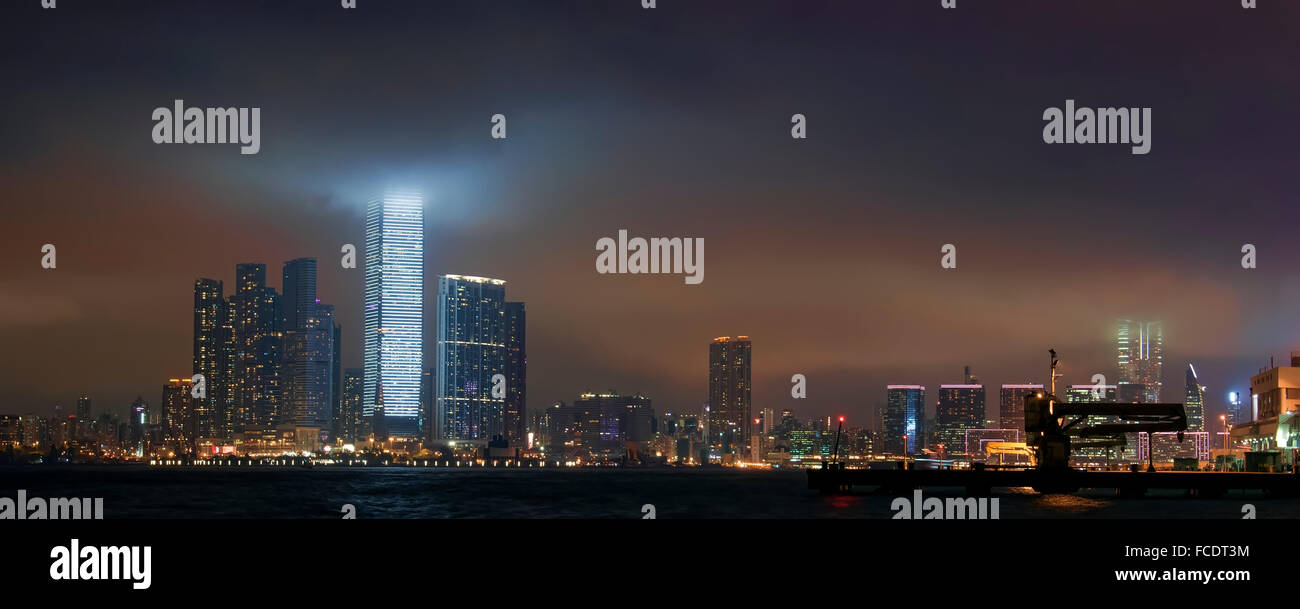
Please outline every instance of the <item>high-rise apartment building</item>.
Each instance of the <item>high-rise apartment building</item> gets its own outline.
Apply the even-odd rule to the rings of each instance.
[[[162,420],[164,440],[168,449],[177,455],[194,454],[197,448],[195,442],[195,401],[192,396],[192,379],[188,378],[171,378],[162,388]]]
[[[223,283],[219,280],[200,278],[194,282],[193,357],[193,374],[203,376],[203,397],[197,398],[195,403],[196,435],[203,438],[227,437],[227,376],[230,337],[227,335],[229,314],[223,291]]]
[[[1024,411],[1025,398],[1030,394],[1039,392],[1044,390],[1044,386],[1040,384],[1002,384],[1000,390],[999,415],[999,428],[1004,429],[1015,429],[1024,432],[1025,428]]]
[[[333,429],[335,353],[334,339],[336,335],[333,306],[321,303],[317,296],[316,276],[317,263],[315,258],[300,258],[285,263],[283,271],[283,284],[284,294],[281,300],[281,324],[283,328],[283,356],[280,373],[284,416],[282,422],[291,422],[299,428],[314,428],[323,439]]]
[[[526,352],[526,319],[525,302],[505,302],[506,360],[506,372],[505,435],[510,446],[525,446],[527,442],[526,429],[527,414],[526,399],[527,361]]]
[[[362,443],[370,436],[368,421],[363,415],[362,404],[362,395],[364,390],[363,377],[363,368],[348,368],[344,373],[343,377],[339,414],[336,420],[337,437],[345,443]]]
[[[279,296],[275,289],[266,285],[265,264],[245,263],[236,266],[236,288],[227,305],[230,321],[226,391],[228,395],[229,435],[247,428],[270,428],[282,422],[280,377],[279,373],[283,337]]]
[[[752,424],[751,411],[751,341],[747,336],[729,337],[716,337],[710,345],[709,368],[708,444],[723,454],[745,454]]]

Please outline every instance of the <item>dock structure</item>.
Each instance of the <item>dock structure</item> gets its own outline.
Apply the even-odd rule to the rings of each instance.
[[[827,493],[847,492],[854,487],[878,487],[888,492],[908,492],[916,488],[947,487],[963,488],[969,496],[987,496],[996,488],[1029,487],[1041,493],[1071,493],[1086,489],[1114,489],[1120,496],[1141,497],[1152,489],[1185,490],[1189,495],[1209,498],[1220,497],[1231,491],[1262,491],[1271,495],[1290,497],[1300,495],[1300,474],[1288,473],[1174,471],[1102,471],[1021,469],[1017,470],[976,468],[970,469],[848,469],[832,465],[824,469],[808,469],[808,488]]]

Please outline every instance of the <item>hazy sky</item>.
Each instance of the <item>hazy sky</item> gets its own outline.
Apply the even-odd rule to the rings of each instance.
[[[0,250],[0,412],[44,412],[83,393],[120,413],[137,394],[157,403],[165,379],[192,371],[192,280],[214,276],[231,288],[235,263],[264,261],[277,289],[282,262],[307,255],[320,258],[319,297],[336,305],[344,331],[344,365],[359,367],[362,270],[338,267],[341,243],[363,244],[362,203],[388,185],[415,186],[426,192],[426,337],[434,336],[435,275],[454,272],[506,279],[508,299],[528,302],[529,408],[571,399],[586,389],[646,392],[659,410],[695,409],[707,399],[707,349],[714,336],[746,334],[753,339],[754,405],[866,421],[890,382],[936,385],[960,382],[963,364],[989,384],[1045,381],[1048,347],[1061,353],[1068,383],[1086,383],[1097,371],[1115,378],[1112,325],[1118,316],[1164,320],[1166,401],[1181,401],[1184,366],[1195,363],[1216,410],[1228,388],[1246,389],[1251,373],[1300,347],[1299,211],[1300,3],[1269,2],[1249,11],[1228,0],[1111,1],[961,0],[958,10],[940,10],[938,0],[661,1],[648,11],[636,0],[553,2],[360,0],[360,9],[342,10],[334,0],[181,2],[61,0],[53,11],[13,0],[0,9],[3,229]],[[621,228],[636,236],[705,238],[705,282],[687,286],[679,275],[597,275],[594,243]],[[177,99],[191,105],[261,107],[261,152],[242,156],[235,145],[156,145],[151,112]],[[1152,151],[1134,156],[1125,145],[1046,145],[1041,114],[1068,99],[1079,106],[1152,107]],[[796,372],[808,376],[808,399],[791,400],[788,379]],[[958,268],[940,269],[940,246],[956,244]],[[1244,242],[1258,246],[1258,269],[1239,266]],[[58,268],[39,267],[44,242],[58,246]],[[506,141],[488,136],[496,112],[509,120]],[[808,117],[808,138],[789,137],[794,113]]]

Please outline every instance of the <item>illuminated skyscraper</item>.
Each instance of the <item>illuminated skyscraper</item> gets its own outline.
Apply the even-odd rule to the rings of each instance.
[[[307,319],[315,313],[317,302],[317,260],[313,258],[299,258],[285,262],[282,273],[281,324],[285,332],[309,326]]]
[[[1025,431],[1024,408],[1025,399],[1028,394],[1043,391],[1044,387],[1042,384],[1002,384],[1000,390],[999,428]]]
[[[291,422],[300,427],[316,428],[326,436],[332,428],[335,361],[333,307],[321,303],[317,297],[316,282],[317,261],[313,258],[301,258],[286,262],[283,271],[283,289],[281,318],[284,329],[284,354],[281,372],[281,383],[285,413],[284,422]]]
[[[191,397],[192,383],[191,378],[172,378],[163,386],[162,401],[163,430],[165,442],[168,448],[178,454],[194,454],[196,449],[195,442],[194,409],[196,400]]]
[[[327,432],[332,426],[332,406],[333,336],[332,307],[321,307],[315,312],[300,319],[307,326],[284,332],[284,358],[281,371],[281,383],[283,391],[284,422],[290,422],[301,427],[314,427]]]
[[[926,445],[924,406],[926,388],[921,385],[888,385],[885,410],[882,415],[882,446],[885,454],[900,456],[919,453]]]
[[[139,395],[131,406],[129,413],[128,431],[129,435],[127,444],[130,454],[139,457],[145,455],[146,441],[146,431],[150,423],[148,403]]]
[[[747,336],[715,338],[710,345],[709,364],[710,386],[708,418],[708,443],[719,450],[721,454],[745,454],[752,424],[751,409],[751,342]]]
[[[199,278],[194,283],[193,373],[203,375],[205,397],[197,399],[195,404],[196,432],[200,438],[226,437],[227,380],[226,375],[229,340],[227,320],[229,315],[221,281],[212,279]]]
[[[1161,401],[1163,355],[1163,337],[1162,324],[1158,322],[1138,322],[1122,318],[1117,324],[1117,362],[1120,374],[1119,383],[1142,384],[1138,401],[1142,403],[1157,403]],[[1125,396],[1119,396],[1123,401]]]
[[[525,302],[505,302],[506,358],[506,377],[505,434],[510,446],[526,446],[526,372],[527,368],[526,345],[526,321]]]
[[[935,419],[940,442],[946,455],[964,454],[966,445],[965,439],[967,430],[984,428],[986,398],[984,386],[980,384],[961,384],[959,385],[941,385]]]
[[[1185,409],[1187,417],[1187,431],[1198,432],[1205,431],[1205,387],[1201,386],[1194,367],[1189,362],[1185,377]]]
[[[505,436],[505,417],[506,396],[510,388],[506,375],[507,337],[505,306],[505,280],[458,275],[439,276],[437,313],[438,327],[435,408],[435,435],[436,439],[485,444],[497,436]],[[503,376],[500,397],[494,396],[494,375]]]
[[[347,368],[343,376],[342,387],[342,394],[339,413],[336,419],[337,431],[337,436],[346,443],[358,443],[363,441],[369,436],[368,421],[362,416],[363,369],[357,368]]]
[[[363,415],[374,422],[376,434],[415,439],[419,434],[419,405],[423,342],[423,268],[424,264],[423,203],[421,195],[415,192],[387,191],[383,197],[369,202],[365,221],[364,378]]]
[[[245,263],[236,266],[236,292],[231,295],[228,305],[230,324],[228,348],[227,386],[230,433],[249,427],[267,428],[282,422],[279,369],[281,361],[282,331],[279,295],[274,288],[265,285],[265,264]]]

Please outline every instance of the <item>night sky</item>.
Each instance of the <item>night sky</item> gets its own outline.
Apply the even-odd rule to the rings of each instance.
[[[237,262],[264,262],[276,288],[284,260],[320,258],[319,297],[339,309],[345,366],[360,366],[362,270],[338,267],[341,244],[363,245],[362,204],[388,186],[420,187],[426,193],[426,353],[432,354],[437,274],[458,273],[506,279],[508,298],[528,303],[529,408],[538,408],[589,389],[647,393],[659,411],[697,409],[707,398],[707,347],[713,336],[745,334],[753,339],[754,408],[794,408],[800,416],[844,414],[863,425],[891,382],[924,384],[959,383],[966,364],[987,384],[1045,382],[1049,346],[1065,360],[1065,383],[1086,383],[1098,371],[1115,381],[1112,323],[1121,316],[1165,322],[1165,401],[1182,401],[1183,370],[1192,361],[1206,384],[1214,417],[1230,387],[1247,391],[1250,374],[1300,347],[1300,150],[1300,3],[1272,0],[1243,11],[1238,0],[960,0],[957,10],[942,10],[938,0],[812,0],[721,2],[664,0],[648,11],[636,0],[553,2],[359,0],[357,10],[342,10],[337,0],[181,2],[58,0],[58,9],[40,10],[38,0],[6,0],[0,9],[3,232],[0,247],[0,413],[71,411],[80,392],[121,414],[137,395],[157,404],[166,378],[191,374],[193,279],[222,278],[229,295]],[[261,107],[261,153],[241,156],[236,145],[155,145],[150,112],[177,99],[195,106]],[[636,236],[705,238],[705,282],[695,287],[672,275],[598,275],[594,243],[621,228]],[[1154,144],[1145,157],[1122,145],[1046,145],[1042,112],[1068,99],[1082,106],[1152,107]],[[793,373],[808,376],[808,399],[789,398]],[[940,269],[940,246],[957,245],[958,269]],[[508,139],[490,139],[491,115],[507,115]],[[808,139],[790,138],[790,116],[807,115]],[[1258,269],[1240,268],[1243,243],[1258,246]],[[58,246],[58,268],[40,268],[43,243]]]

